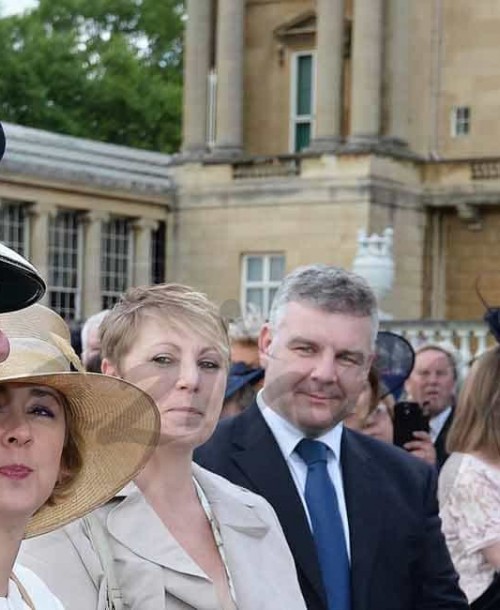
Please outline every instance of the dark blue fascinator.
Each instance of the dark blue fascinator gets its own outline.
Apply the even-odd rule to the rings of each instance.
[[[397,400],[406,380],[410,375],[414,366],[415,356],[414,350],[410,343],[402,336],[390,331],[379,331],[376,340],[376,355],[374,365],[381,382],[380,400],[391,393]]]
[[[229,371],[227,385],[224,400],[228,399],[232,396],[239,390],[248,384],[251,384],[255,383],[264,377],[264,369],[258,367],[254,368],[243,362],[237,362],[232,364]]]

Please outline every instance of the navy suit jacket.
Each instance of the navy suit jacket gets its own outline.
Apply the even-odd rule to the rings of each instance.
[[[446,450],[446,442],[447,436],[452,424],[454,416],[454,408],[453,407],[444,425],[436,439],[434,445],[436,452],[436,456],[437,460],[438,470],[440,470],[449,456]]]
[[[352,610],[463,610],[469,607],[462,592],[441,532],[436,495],[436,471],[423,462],[390,445],[344,428],[341,444],[341,462],[350,533],[351,557]],[[256,403],[238,416],[222,421],[209,441],[195,451],[195,461],[222,476],[265,497],[275,509],[294,557],[301,587],[309,610],[327,610],[315,546],[302,503],[284,458],[258,407]]]

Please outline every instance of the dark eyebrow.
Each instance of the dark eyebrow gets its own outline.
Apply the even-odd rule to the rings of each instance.
[[[47,389],[47,390],[40,388],[31,388],[30,391],[30,395],[38,398],[51,397],[56,399],[59,400],[59,395],[55,392],[57,391]]]
[[[50,388],[45,389],[41,387],[34,387],[29,389],[30,397],[39,398],[43,398],[48,397],[56,399],[59,402],[61,402],[61,396],[58,391]],[[6,384],[0,384],[0,396],[9,396],[9,386]],[[14,386],[17,384],[13,384]]]

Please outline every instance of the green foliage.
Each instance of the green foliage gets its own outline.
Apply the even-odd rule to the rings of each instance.
[[[3,120],[77,136],[166,152],[178,151],[180,140],[182,81],[182,1],[176,0],[40,0],[39,7],[28,14],[0,19],[0,116]]]

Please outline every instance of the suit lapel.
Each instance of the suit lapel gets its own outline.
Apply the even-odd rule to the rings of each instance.
[[[454,409],[453,407],[445,422],[443,427],[439,433],[434,443],[434,447],[435,446],[438,465],[439,468],[441,468],[448,456],[446,449],[446,438],[449,430],[453,421],[454,415]]]
[[[377,469],[369,463],[369,458],[355,434],[344,428],[341,449],[341,458],[343,481],[349,525],[351,554],[352,603],[353,610],[363,610],[370,607],[368,596],[370,579],[377,548],[380,542],[380,534],[382,519],[385,509],[385,499],[379,484],[379,475]]]
[[[241,415],[235,425],[231,458],[236,466],[248,481],[250,489],[263,496],[270,502],[277,514],[298,568],[310,583],[321,599],[325,601],[325,596],[314,544],[305,512],[288,467],[279,448],[256,403]]]

